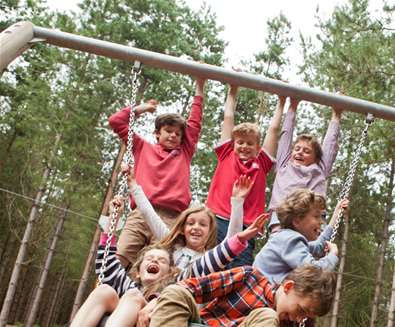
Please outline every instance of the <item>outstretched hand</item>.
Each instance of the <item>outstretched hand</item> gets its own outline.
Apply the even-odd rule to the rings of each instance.
[[[347,199],[341,199],[337,204],[334,213],[335,216],[337,217],[341,209],[343,209],[345,215],[347,215],[349,211],[349,205],[350,201]]]
[[[241,199],[245,199],[249,193],[253,185],[251,178],[245,175],[241,175],[236,181],[233,186],[232,193],[232,197]]]
[[[146,102],[135,107],[135,112],[138,116],[139,115],[143,113],[148,112],[152,113],[155,112],[159,103],[156,99],[151,99],[147,101]]]
[[[269,215],[268,213],[264,213],[260,215],[259,215],[251,225],[243,231],[240,232],[236,234],[240,241],[243,242],[248,241],[253,238],[259,233],[263,231],[263,228],[265,224],[268,220],[269,219]]]

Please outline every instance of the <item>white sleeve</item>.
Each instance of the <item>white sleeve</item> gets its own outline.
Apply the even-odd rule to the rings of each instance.
[[[160,240],[169,234],[169,229],[156,212],[147,198],[140,185],[136,185],[131,188],[131,193],[135,201],[137,207],[141,212],[151,231],[157,240]]]
[[[228,229],[227,234],[225,239],[229,238],[236,234],[237,233],[242,231],[243,229],[243,223],[244,211],[243,209],[244,199],[240,199],[232,197],[231,198],[231,214]]]

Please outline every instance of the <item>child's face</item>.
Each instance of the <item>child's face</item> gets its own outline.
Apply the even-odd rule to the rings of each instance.
[[[246,135],[239,135],[234,137],[234,152],[239,156],[241,160],[248,160],[256,157],[260,149],[259,143],[255,134],[248,134]]]
[[[316,162],[316,157],[315,152],[312,146],[311,142],[310,142],[306,140],[299,140],[294,146],[292,150],[291,157],[291,161],[294,163],[305,166],[308,166]]]
[[[314,208],[313,206],[305,216],[300,218],[296,218],[293,223],[295,230],[305,236],[308,241],[312,241],[317,239],[321,232],[321,224],[323,223],[322,216],[322,210],[319,208]]]
[[[159,144],[163,146],[165,149],[172,150],[180,146],[182,139],[182,131],[180,127],[179,126],[165,125],[160,128],[160,130],[155,132],[155,135]]]
[[[190,214],[186,219],[186,220],[183,232],[185,237],[187,247],[192,249],[196,251],[204,251],[206,246],[209,234],[210,226],[210,217],[203,211]]]
[[[153,249],[146,252],[140,265],[139,269],[139,273],[138,277],[140,277],[141,282],[143,285],[147,285],[157,280],[167,274],[170,270],[170,257],[168,252],[164,250],[160,249]]]
[[[276,298],[276,311],[278,315],[280,321],[286,321],[301,322],[305,318],[315,318],[314,308],[316,308],[316,302],[312,298],[308,297],[296,292],[294,288],[294,281],[286,281],[281,285],[282,291],[277,293],[278,295]]]

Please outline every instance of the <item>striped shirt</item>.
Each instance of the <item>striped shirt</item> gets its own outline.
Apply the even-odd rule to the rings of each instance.
[[[195,260],[186,268],[182,269],[177,278],[178,281],[192,277],[200,277],[221,270],[246,248],[246,244],[241,244],[236,235],[231,238],[224,241]],[[134,288],[141,288],[141,286],[135,282],[128,276],[126,271],[116,257],[116,245],[110,247],[104,272],[104,276],[103,283],[107,284],[114,288],[119,296],[121,296],[128,290]],[[105,237],[102,236],[101,243],[98,249],[96,261],[96,274],[99,275],[103,259],[105,246]]]
[[[203,323],[213,327],[230,327],[239,325],[248,314],[254,309],[265,307],[273,308],[275,291],[265,277],[257,270],[249,266],[244,266],[225,271],[213,273],[199,278],[192,278],[181,281],[179,284],[184,286],[192,293],[197,303],[204,303],[208,302],[200,311],[200,315]]]

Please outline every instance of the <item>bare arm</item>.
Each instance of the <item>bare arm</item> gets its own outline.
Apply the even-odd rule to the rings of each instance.
[[[204,97],[204,88],[206,80],[205,79],[197,78],[196,77],[195,84],[195,96],[199,96]]]
[[[224,108],[224,119],[221,132],[220,142],[223,142],[230,139],[231,138],[231,134],[234,126],[234,115],[236,107],[236,99],[238,88],[238,86],[231,85],[229,89],[227,97]]]
[[[279,96],[278,101],[277,108],[274,113],[273,117],[268,128],[265,139],[263,145],[264,150],[271,156],[275,158],[277,148],[279,129],[280,131],[281,119],[283,114],[286,97],[282,96]]]

